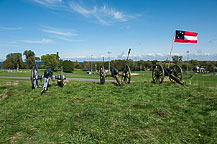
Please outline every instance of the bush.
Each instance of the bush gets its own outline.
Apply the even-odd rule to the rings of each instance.
[[[63,63],[63,71],[65,72],[69,72],[70,74],[73,70],[74,72],[74,65],[72,61],[68,60],[64,60]]]

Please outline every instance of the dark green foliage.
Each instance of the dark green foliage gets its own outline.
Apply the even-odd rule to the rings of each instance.
[[[135,71],[140,71],[151,70],[153,65],[156,64],[160,64],[165,67],[168,67],[168,62],[170,61],[159,61],[155,60],[151,61],[146,61],[142,60],[138,61],[134,61],[130,59],[126,62],[125,60],[111,60],[110,64],[112,65],[110,66],[115,66],[118,70],[122,70],[124,67],[125,63],[129,65],[132,71],[137,70]],[[171,65],[177,64],[181,66],[183,68],[183,72],[187,70],[187,64],[188,66],[188,70],[191,71],[192,71],[193,67],[196,66],[201,66],[205,67],[206,71],[213,72],[215,71],[215,67],[217,67],[217,61],[202,61],[192,60],[188,62],[181,60],[184,58],[181,56],[173,56],[173,62],[171,62]],[[108,69],[109,63],[108,61],[104,61],[104,64],[101,60],[100,62],[96,62],[97,68],[98,71],[103,63],[105,69]],[[87,61],[82,64],[82,69],[85,70],[90,70],[90,62],[87,62]],[[95,68],[94,64],[92,62],[92,67]]]
[[[120,71],[121,70],[123,70],[125,65],[125,61],[123,60],[112,60],[111,62],[111,66],[113,66]]]
[[[25,50],[23,54],[24,56],[25,54],[26,58],[25,60],[27,64],[26,63],[26,67],[31,69],[35,64],[35,60],[34,56],[35,58],[35,53],[33,51],[29,50]]]
[[[47,54],[42,56],[41,55],[41,59],[43,63],[42,67],[43,65],[43,69],[44,67],[45,69],[52,68],[53,70],[57,70],[57,58],[58,60],[58,68],[59,70],[62,65],[62,60],[60,60],[59,56],[58,56],[55,54]]]
[[[74,71],[74,63],[72,61],[68,60],[64,60],[62,65],[63,67],[63,71],[65,72],[72,73],[70,72]]]
[[[179,63],[177,62],[182,62],[182,60],[183,56],[178,56],[174,55],[176,56],[172,56],[172,59],[175,64]]]
[[[35,57],[35,53],[33,51],[29,50],[25,50],[23,54],[24,56],[25,54],[26,58],[25,60],[27,64],[26,63],[26,68],[32,69],[31,68],[35,65],[35,61],[40,61],[40,58],[39,57]]]
[[[84,61],[81,66],[82,70],[86,70],[84,71],[89,70],[90,70],[90,62]]]
[[[78,69],[80,68],[80,65],[78,61],[76,60],[77,61],[73,62],[75,68]]]
[[[16,69],[14,68],[18,69],[21,68],[25,68],[25,66],[22,59],[22,54],[20,53],[11,53],[7,55],[6,58],[6,59],[3,63],[3,68],[11,68]]]

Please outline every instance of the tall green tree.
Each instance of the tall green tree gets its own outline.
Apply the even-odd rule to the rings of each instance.
[[[90,63],[86,61],[84,61],[81,66],[82,70],[90,70]]]
[[[183,56],[179,56],[175,55],[176,56],[172,56],[172,59],[175,64],[179,62],[182,62]]]
[[[35,64],[35,53],[33,51],[29,50],[25,50],[23,54],[24,56],[25,54],[26,58],[25,60],[27,64],[26,63],[27,68],[32,68]]]
[[[6,58],[6,59],[3,63],[3,68],[14,68],[18,69],[20,68],[24,68],[25,66],[22,59],[22,54],[20,53],[11,53],[7,55]]]
[[[58,68],[59,70],[62,65],[63,61],[59,59],[61,58],[55,54],[47,54],[42,56],[41,55],[41,60],[43,63],[42,67],[48,69],[48,68],[52,68],[53,70],[57,70],[57,58],[58,60]]]
[[[76,60],[74,63],[73,61],[74,67],[78,69],[80,66],[79,62]]]
[[[72,61],[68,60],[64,60],[62,65],[63,67],[63,71],[65,72],[72,73],[70,72],[74,71],[74,63]]]
[[[190,62],[193,66],[199,66],[199,63],[201,63],[197,60],[192,59]]]

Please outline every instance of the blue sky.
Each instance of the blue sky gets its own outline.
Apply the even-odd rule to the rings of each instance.
[[[100,60],[102,56],[108,57],[108,51],[112,52],[112,59],[125,58],[128,49],[132,48],[131,58],[138,60],[142,59],[147,60],[154,60],[152,59],[165,60],[168,56],[172,44],[172,40],[176,29],[189,31],[198,32],[198,44],[184,44],[174,43],[173,55],[183,55],[186,59],[186,51],[190,50],[190,57],[199,60],[217,60],[217,0],[184,0],[180,1],[176,0],[89,0],[0,0],[0,59],[4,60],[8,53],[17,52],[23,53],[26,50],[32,50],[39,56],[49,53],[54,53],[59,52],[61,57],[65,59],[69,58],[74,60],[77,59],[80,61],[90,59],[91,55],[93,60]]]

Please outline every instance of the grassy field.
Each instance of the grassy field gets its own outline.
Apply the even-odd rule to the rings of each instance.
[[[64,73],[64,76],[65,74],[67,78],[80,78],[95,79],[99,79],[99,77],[98,73],[95,73],[91,75],[86,74],[86,71],[81,70],[77,69],[72,72],[74,73]],[[23,73],[19,72],[4,72],[4,70],[0,70],[0,76],[5,76],[12,77],[16,76],[17,77],[29,77],[31,76],[31,72],[21,72]],[[43,69],[39,69],[39,74],[42,75],[44,74],[44,70]],[[56,75],[60,74],[60,70],[59,72],[53,72],[54,75]],[[32,71],[30,70],[29,70],[27,71]]]
[[[19,81],[19,85],[14,85],[12,80],[12,85],[5,85],[9,80],[0,80],[0,143],[59,143],[63,142],[80,143],[170,143],[216,143],[217,139],[217,93],[216,88],[211,88],[200,85],[189,85],[183,86],[166,82],[160,85],[153,84],[149,82],[144,83],[144,77],[149,78],[150,73],[142,73],[141,75],[133,77],[135,82],[129,85],[122,87],[117,87],[113,82],[108,82],[104,85],[94,82],[84,82],[70,81],[62,88],[56,87],[54,82],[47,92],[47,93],[41,96],[40,93],[41,88],[33,90],[32,91],[30,81]],[[205,81],[203,76],[197,80]]]
[[[190,80],[187,80],[187,76],[185,72],[183,78],[187,84],[198,86],[215,87],[216,89],[217,85],[217,76],[212,75],[212,73],[208,74],[201,74],[189,73]],[[65,74],[67,78],[76,78],[95,79],[99,79],[99,74],[95,72],[91,75],[86,74],[86,71],[82,71],[82,70],[77,69],[71,73],[64,73],[64,76]],[[138,75],[132,76],[132,81],[135,82],[151,82],[152,80],[152,72],[150,71],[137,71],[136,73],[140,74]],[[0,76],[17,77],[30,77],[30,72],[23,72],[25,73],[15,72],[11,73],[5,72],[2,70],[0,70]],[[41,75],[43,75],[44,70],[41,70],[40,68],[39,73]],[[61,73],[60,72],[55,72],[52,74],[56,75]],[[165,77],[165,81],[169,81],[168,77]],[[114,79],[112,78],[108,78],[108,77],[105,79]],[[133,70],[132,72],[134,72]]]

